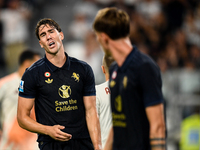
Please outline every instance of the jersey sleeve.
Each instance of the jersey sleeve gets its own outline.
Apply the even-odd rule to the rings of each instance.
[[[141,66],[139,75],[140,77],[140,81],[141,85],[140,85],[142,89],[143,99],[145,107],[146,107],[161,103],[163,102],[163,97],[161,88],[162,84],[160,71],[158,67],[158,66],[154,65],[156,64],[150,63],[146,63]]]
[[[26,70],[22,77],[21,81],[20,82],[19,89],[18,87],[19,92],[19,96],[26,98],[35,98],[36,92],[36,85],[37,83],[35,78],[34,77],[34,73],[28,70]]]
[[[95,81],[94,74],[92,68],[88,65],[86,65],[85,82],[84,80],[84,91],[83,96],[95,96],[96,94],[95,85]]]

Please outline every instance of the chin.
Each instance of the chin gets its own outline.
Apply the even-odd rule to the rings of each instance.
[[[50,50],[46,51],[46,52],[52,55],[55,55],[59,52],[57,51],[51,51]]]

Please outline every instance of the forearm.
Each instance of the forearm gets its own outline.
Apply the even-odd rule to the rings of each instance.
[[[91,113],[91,111],[87,113],[86,114],[86,119],[89,132],[93,145],[95,150],[100,150],[102,149],[101,142],[101,137],[100,126],[99,119],[95,110],[94,109]]]
[[[150,126],[150,137],[151,150],[165,150],[165,144],[166,146],[165,137],[165,126],[164,113],[163,104],[161,103],[159,104],[147,107],[146,110],[146,111]]]
[[[60,131],[66,127],[59,125],[50,126],[44,125],[43,125],[37,122],[28,116],[27,116],[22,119],[21,117],[18,117],[18,121],[20,126],[25,129],[31,132],[33,132],[47,135],[56,140],[61,141],[67,141],[71,139],[72,137],[72,135],[64,132],[62,131]]]
[[[160,126],[155,129],[154,127],[154,129],[150,129],[150,140],[151,150],[165,150],[166,146],[166,140],[165,131],[165,127],[164,125],[160,125]]]
[[[34,103],[34,99],[28,99],[21,97],[19,97],[18,101],[17,118],[19,126],[31,132],[48,135],[52,138],[56,140],[63,141],[67,141],[71,139],[72,135],[69,134],[62,131],[60,131],[66,127],[61,125],[56,125],[50,126],[41,124],[37,122],[33,119],[31,117],[31,110],[33,107]]]
[[[29,116],[19,117],[18,115],[17,120],[18,118],[18,123],[20,127],[27,130],[31,132],[42,134],[44,134],[48,135],[48,127],[50,126],[46,126],[41,124],[37,122]]]

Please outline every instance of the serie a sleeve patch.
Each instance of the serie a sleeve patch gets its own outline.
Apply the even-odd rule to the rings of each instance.
[[[19,88],[19,92],[24,92],[24,86],[23,88],[24,84],[24,81],[22,79],[20,82]]]

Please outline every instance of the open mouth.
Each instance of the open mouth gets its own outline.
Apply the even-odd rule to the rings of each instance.
[[[49,45],[50,47],[54,47],[55,43],[56,42],[51,42]]]

